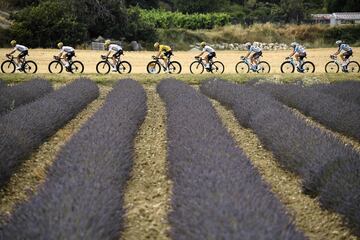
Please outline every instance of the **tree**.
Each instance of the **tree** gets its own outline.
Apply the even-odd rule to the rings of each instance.
[[[335,12],[352,11],[350,12],[360,11],[360,0],[326,0],[326,7],[328,11],[328,12],[333,13],[331,12]]]
[[[158,8],[159,6],[159,0],[126,0],[126,4],[128,7],[131,6],[138,6],[142,8],[149,9],[154,8]]]
[[[304,19],[305,15],[305,11],[303,3],[303,0],[281,0],[280,5],[281,8],[284,13],[285,21],[288,22],[292,22],[299,23]]]
[[[229,0],[194,0],[190,1],[178,0],[173,0],[173,5],[175,9],[176,10],[187,13],[193,13],[197,12],[201,13],[212,12],[217,12],[222,10],[231,3],[230,2]]]
[[[87,39],[87,35],[86,26],[77,22],[76,18],[68,14],[70,9],[60,1],[46,1],[42,2],[37,6],[31,6],[27,7],[13,15],[15,22],[10,29],[11,35],[18,40],[18,41],[31,47],[53,47],[58,41],[62,41],[68,44],[77,44],[82,42]]]

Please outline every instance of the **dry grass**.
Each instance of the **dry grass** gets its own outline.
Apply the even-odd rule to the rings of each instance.
[[[125,52],[123,59],[129,61],[132,65],[133,69],[133,73],[139,74],[142,73],[146,73],[146,67],[149,61],[152,61],[151,56],[155,54],[155,52],[145,52]],[[57,54],[59,50],[53,49],[31,49],[29,53],[30,54],[29,58],[37,62],[39,68],[38,73],[48,73],[48,64],[53,60],[53,56]],[[76,50],[77,59],[83,62],[85,66],[85,73],[96,73],[95,65],[101,60],[100,55],[105,53],[104,51]],[[309,49],[308,52],[309,60],[314,62],[317,68],[316,73],[324,73],[324,65],[330,60],[328,56],[336,50],[335,48],[328,49],[327,47],[322,49]],[[240,56],[247,54],[243,51],[218,51],[217,55],[219,60],[223,62],[225,66],[225,73],[235,73],[235,64],[240,61]],[[284,60],[285,57],[289,55],[290,51],[268,51],[264,53],[263,60],[268,61],[272,68],[271,73],[280,73],[280,66]],[[183,73],[190,73],[189,68],[190,64],[194,61],[194,56],[200,52],[184,51],[174,52],[175,56],[172,59],[179,61],[183,67]],[[5,60],[5,54],[11,50],[9,49],[0,49],[0,62]],[[355,53],[360,52],[360,48],[354,48],[355,56],[353,59],[360,62],[360,57]],[[117,73],[111,75],[119,76]],[[64,73],[61,75],[70,75],[65,73]]]

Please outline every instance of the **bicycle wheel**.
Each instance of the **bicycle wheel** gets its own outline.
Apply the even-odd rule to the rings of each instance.
[[[132,67],[130,63],[126,61],[124,61],[120,62],[117,66],[117,71],[122,74],[127,74],[131,73]]]
[[[347,64],[347,68],[348,72],[352,73],[356,73],[360,72],[360,67],[359,63],[355,61],[352,61]]]
[[[259,69],[258,72],[261,73],[270,73],[271,68],[269,63],[268,63],[265,61],[261,61],[260,63],[259,61],[258,68]]]
[[[315,66],[312,62],[308,61],[306,62],[304,62],[302,66],[302,67],[304,71],[304,73],[314,73],[315,71]]]
[[[31,61],[26,61],[24,65],[23,70],[26,73],[35,74],[37,72],[37,68],[38,68],[36,63],[35,62],[30,60]]]
[[[220,61],[216,61],[212,63],[211,68],[211,72],[214,74],[221,74],[223,73],[225,68],[223,64],[223,63],[220,62]]]
[[[7,60],[3,62],[1,66],[1,69],[3,73],[14,73],[16,69],[15,63],[14,62],[10,60]]]
[[[109,73],[111,69],[110,64],[106,61],[101,61],[96,65],[96,69],[97,73],[102,74],[104,75]]]
[[[58,61],[53,61],[49,64],[48,69],[50,73],[53,73],[60,74],[63,70],[63,65]]]
[[[169,68],[169,73],[176,74],[180,74],[182,70],[182,67],[180,63],[176,61],[172,61],[171,63],[170,61]]]
[[[204,72],[204,68],[203,64],[200,63],[202,62],[197,61],[193,61],[195,62],[191,63],[190,68],[190,72],[193,74],[202,74]]]
[[[159,74],[161,70],[161,68],[160,64],[156,61],[151,61],[147,66],[147,72],[151,74]]]
[[[295,69],[294,65],[291,62],[288,61],[284,62],[281,66],[281,72],[284,73],[293,73]]]
[[[241,62],[237,63],[235,67],[236,73],[249,73],[250,69],[249,65],[245,62],[243,61],[239,61]]]
[[[70,64],[70,69],[71,73],[77,74],[75,73],[81,73],[79,74],[83,73],[84,69],[84,67],[83,63],[82,63],[79,61],[75,61]]]
[[[325,66],[325,72],[328,73],[338,73],[340,68],[339,69],[339,65],[336,62],[332,61],[328,62]]]

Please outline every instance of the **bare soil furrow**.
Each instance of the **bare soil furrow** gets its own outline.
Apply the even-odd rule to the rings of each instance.
[[[250,129],[246,129],[241,126],[236,119],[232,111],[227,109],[217,102],[213,100],[213,104],[228,130],[238,144],[244,151],[259,170],[264,180],[270,184],[272,190],[287,208],[290,214],[293,216],[296,226],[303,231],[311,239],[332,239],[337,240],[352,239],[358,239],[356,236],[352,235],[349,229],[345,227],[340,216],[334,213],[328,211],[321,208],[318,201],[302,193],[300,179],[295,175],[280,168],[271,152],[265,150],[257,137]]]
[[[30,158],[24,161],[24,163],[11,178],[8,184],[4,188],[0,190],[0,215],[5,217],[10,215],[16,205],[27,200],[29,196],[35,193],[41,183],[45,182],[47,169],[53,162],[59,150],[79,129],[102,105],[104,102],[106,95],[110,92],[111,88],[107,87],[100,87],[100,97],[91,103],[70,122],[40,146],[38,150],[32,154]]]
[[[171,182],[168,178],[167,173],[166,144],[166,111],[163,103],[156,92],[155,86],[145,86],[148,99],[148,113],[135,141],[135,157],[133,169],[127,188],[125,195],[125,207],[127,212],[125,218],[125,229],[122,235],[122,239],[130,240],[153,239],[169,239],[168,233],[169,225],[167,217],[170,207]]]

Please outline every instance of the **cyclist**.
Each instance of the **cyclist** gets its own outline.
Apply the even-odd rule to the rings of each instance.
[[[59,54],[58,57],[60,60],[62,56],[63,58],[64,56],[66,70],[69,71],[69,65],[70,67],[69,60],[70,62],[75,55],[75,49],[69,46],[63,46],[65,45],[61,42],[60,41],[57,45],[59,49],[61,49]]]
[[[155,50],[159,51],[158,52],[156,56],[154,57],[159,58],[160,58],[164,61],[166,68],[165,72],[169,72],[169,66],[170,58],[173,54],[172,49],[170,46],[166,45],[160,45],[159,41],[158,43],[157,41],[154,45]]]
[[[259,47],[257,42],[255,42],[252,44],[249,42],[248,41],[245,45],[246,49],[248,50],[248,54],[244,57],[247,58],[250,56],[251,65],[251,69],[254,71],[258,70],[257,69],[258,64],[258,60],[262,54],[262,49]]]
[[[292,57],[293,56],[295,56],[296,62],[297,60],[297,65],[296,65],[298,73],[299,72],[304,72],[304,69],[302,68],[303,60],[307,55],[305,48],[301,45],[298,43],[294,42],[290,45],[293,50],[293,52],[285,59],[288,59]]]
[[[16,66],[16,70],[22,69],[21,68],[21,66],[23,62],[23,60],[28,54],[28,48],[25,46],[18,44],[17,44],[16,40],[12,40],[10,43],[13,48],[13,50],[5,56],[9,57],[15,53],[17,51],[21,52],[20,53],[16,58],[17,62]]]
[[[348,72],[347,67],[347,66],[349,59],[353,54],[352,48],[347,44],[343,41],[342,40],[338,40],[337,42],[336,40],[336,44],[339,47],[337,52],[330,56],[332,58],[338,55],[340,56],[343,62],[342,65],[342,71],[344,72]]]
[[[105,49],[108,49],[108,51],[107,55],[104,56],[108,57],[111,53],[113,53],[112,57],[113,63],[112,67],[112,71],[115,72],[117,71],[116,66],[117,65],[116,60],[117,59],[123,54],[123,50],[122,47],[116,44],[111,44],[111,42],[110,40],[106,40],[104,45]]]
[[[206,65],[205,67],[207,71],[210,71],[210,66],[209,62],[215,57],[216,57],[216,51],[205,42],[202,42],[200,45],[201,49],[202,47],[202,52],[197,56],[194,58],[200,58],[203,54],[207,53],[207,54],[204,59],[205,59]]]

